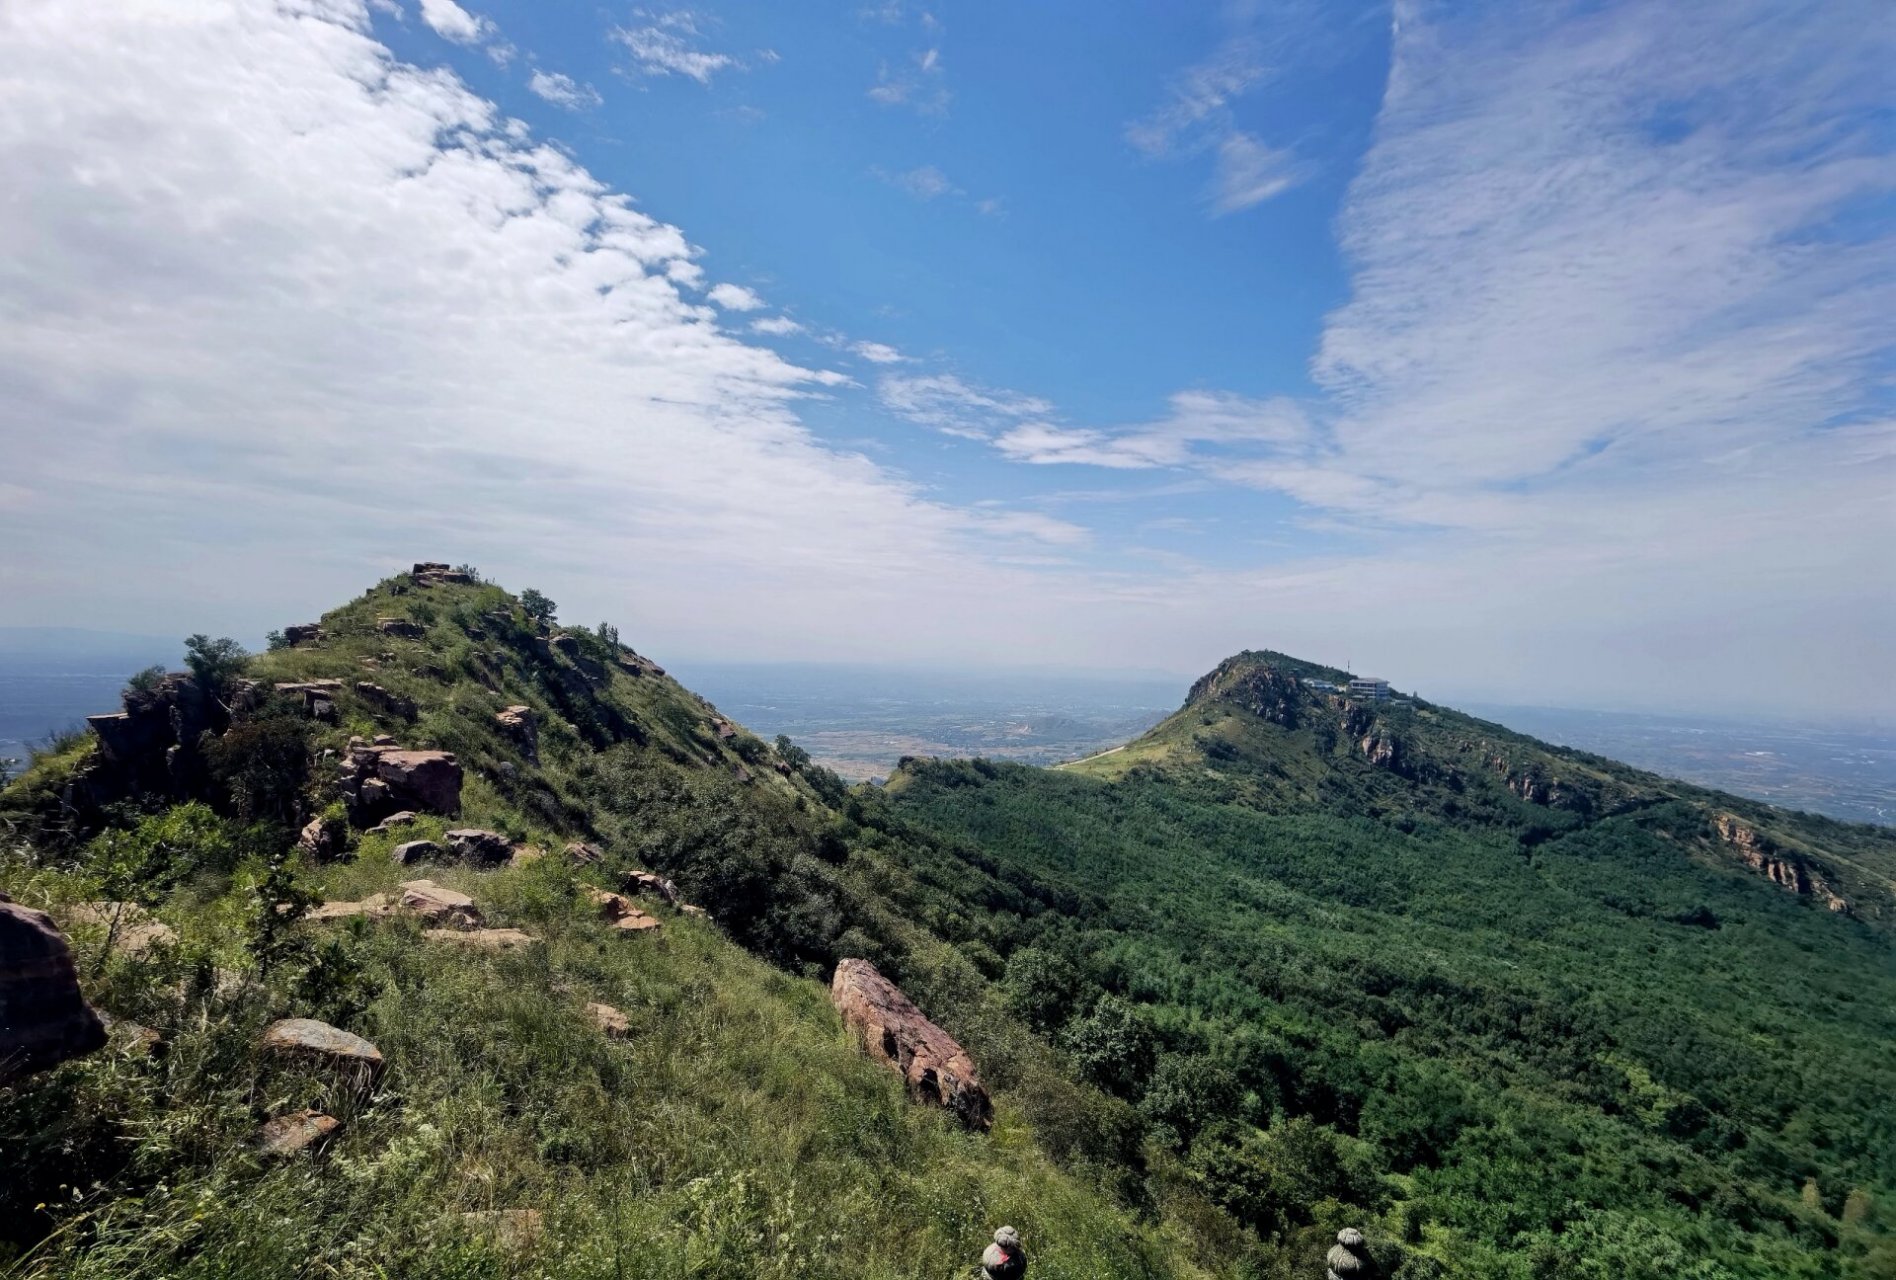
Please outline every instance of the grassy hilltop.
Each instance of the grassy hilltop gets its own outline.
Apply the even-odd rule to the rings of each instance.
[[[999,1221],[1022,1228],[1039,1277],[1314,1277],[1338,1228],[1360,1226],[1384,1276],[1422,1278],[1896,1277],[1896,986],[1889,836],[1685,787],[1420,703],[1364,703],[1325,688],[1346,675],[1272,654],[1239,654],[1198,683],[1181,712],[1123,750],[1054,771],[973,761],[905,761],[886,789],[848,787],[788,742],[762,743],[624,645],[611,628],[558,628],[548,601],[482,584],[400,574],[320,619],[321,633],[245,661],[201,643],[192,655],[215,703],[178,703],[193,745],[127,773],[88,735],[54,746],[0,795],[0,888],[68,926],[90,1000],[120,1020],[109,1049],[0,1090],[0,1274],[28,1276],[964,1276]],[[917,1105],[843,1031],[820,985],[843,956],[868,957],[967,1047],[996,1098],[994,1131],[976,1135]],[[336,764],[379,733],[403,748],[452,751],[465,774],[460,811],[384,831],[348,821]],[[523,930],[534,943],[492,954],[431,939],[412,918],[298,919],[315,902],[357,902],[419,875],[472,896],[490,926]],[[259,1056],[257,1032],[281,1016],[317,1017],[375,1042],[388,1064],[374,1088]],[[628,937],[588,897],[641,867],[671,878],[704,918],[647,902],[661,927]],[[525,855],[497,868],[397,866],[392,849],[455,827],[494,830]],[[259,1125],[308,1106],[343,1122],[326,1146],[284,1161],[259,1154]],[[174,936],[138,952],[86,919],[97,900],[136,902]],[[462,1214],[539,1209],[544,1229],[519,1241]],[[128,691],[128,708],[181,692],[149,676]],[[624,1037],[602,1035],[589,1001],[624,1012]],[[599,863],[568,858],[574,840],[604,851]]]

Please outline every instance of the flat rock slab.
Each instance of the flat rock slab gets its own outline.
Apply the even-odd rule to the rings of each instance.
[[[83,998],[68,942],[45,913],[6,902],[0,904],[0,1082],[26,1075],[96,1051],[108,1041],[105,1025]]]
[[[680,900],[676,887],[670,880],[650,872],[636,871],[627,874],[622,886],[627,893],[646,895],[656,897],[675,908]]]
[[[506,928],[461,930],[436,928],[423,930],[423,937],[432,941],[447,942],[475,949],[498,952],[510,951],[527,947],[539,940],[518,929]]]
[[[593,845],[582,842],[574,842],[566,845],[563,851],[571,863],[577,866],[583,866],[597,864],[603,861],[603,852]]]
[[[269,1052],[321,1066],[340,1069],[371,1079],[380,1073],[385,1061],[379,1050],[369,1041],[314,1019],[293,1018],[278,1021],[265,1030],[259,1042],[260,1047]]]
[[[589,1002],[586,1006],[588,1014],[600,1031],[609,1038],[618,1039],[630,1038],[631,1030],[629,1020],[623,1012],[610,1005],[598,1002]]]
[[[387,895],[377,894],[359,901],[335,901],[323,903],[313,908],[303,917],[306,921],[320,922],[357,917],[377,919],[390,915],[393,909]]]
[[[469,929],[478,927],[482,920],[481,912],[472,899],[467,895],[424,879],[404,882],[400,886],[399,906],[402,910],[417,915],[430,922],[454,928]]]
[[[332,1134],[340,1125],[338,1119],[310,1109],[270,1119],[263,1125],[258,1137],[258,1146],[263,1155],[280,1158],[292,1156],[307,1149]]]
[[[615,931],[631,933],[637,933],[659,930],[662,923],[657,919],[643,912],[635,911],[612,922],[612,926]]]
[[[865,1051],[902,1075],[913,1098],[948,1110],[970,1128],[985,1131],[993,1124],[992,1104],[969,1056],[950,1035],[923,1015],[904,993],[866,960],[848,957],[837,964],[830,995],[846,1026],[856,1034]]]
[[[370,833],[387,833],[400,827],[411,825],[417,821],[418,815],[412,811],[403,810],[386,817],[370,829]]]

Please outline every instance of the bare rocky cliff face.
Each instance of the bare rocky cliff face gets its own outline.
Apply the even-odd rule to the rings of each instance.
[[[1718,814],[1713,821],[1713,830],[1724,849],[1735,856],[1746,866],[1786,891],[1821,902],[1831,912],[1842,914],[1851,912],[1851,904],[1835,887],[1827,869],[1796,852],[1783,849],[1766,834],[1731,814]]]

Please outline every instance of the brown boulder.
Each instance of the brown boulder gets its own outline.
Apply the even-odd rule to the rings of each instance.
[[[390,815],[382,820],[370,829],[371,833],[380,833],[384,834],[402,826],[412,825],[417,819],[417,814],[412,811],[404,810]]]
[[[586,1007],[588,1014],[600,1031],[609,1038],[618,1039],[629,1038],[631,1032],[629,1020],[623,1012],[607,1004],[589,1001]]]
[[[605,855],[598,848],[590,844],[582,842],[575,842],[565,845],[564,852],[573,865],[582,866],[600,863]]]
[[[313,819],[302,829],[298,841],[298,848],[318,859],[327,861],[336,859],[347,851],[348,831],[346,820],[340,818],[329,819],[320,815]]]
[[[384,1065],[383,1055],[369,1041],[314,1019],[293,1018],[276,1021],[260,1037],[259,1046],[268,1053],[325,1068],[336,1069],[366,1082],[379,1075]]]
[[[431,923],[465,929],[479,927],[482,919],[480,910],[469,896],[436,884],[429,879],[402,882],[399,903],[402,910],[419,916]]]
[[[333,1117],[313,1110],[304,1110],[271,1119],[263,1125],[258,1138],[258,1146],[263,1155],[281,1158],[295,1155],[332,1134],[341,1123]]]
[[[458,814],[463,776],[461,767],[451,752],[426,750],[381,750],[375,765],[375,776],[389,785],[396,798],[412,800],[414,808],[444,815]]]
[[[850,957],[839,962],[832,983],[831,1000],[868,1053],[902,1074],[912,1098],[947,1109],[970,1128],[985,1131],[992,1125],[992,1103],[968,1055],[950,1035],[924,1016],[908,998],[866,960]]]
[[[7,1081],[95,1051],[105,1045],[108,1035],[100,1017],[84,1002],[68,942],[45,913],[9,903],[0,903],[0,1081]]]

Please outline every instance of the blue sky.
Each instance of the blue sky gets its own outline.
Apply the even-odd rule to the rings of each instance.
[[[546,589],[573,619],[608,618],[657,655],[1198,671],[1240,647],[1274,647],[1378,671],[1430,695],[1607,706],[1896,715],[1896,429],[1890,378],[1896,291],[1896,30],[1880,3],[1266,4],[1131,6],[702,3],[687,8],[399,0],[38,1],[0,11],[0,241],[0,445],[0,623],[261,633],[422,556],[474,562],[505,584]]]

